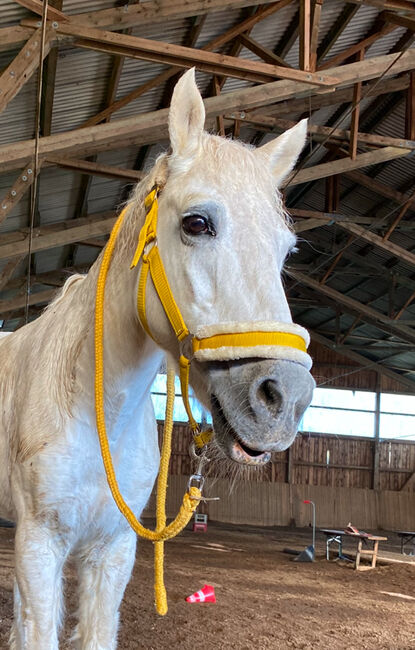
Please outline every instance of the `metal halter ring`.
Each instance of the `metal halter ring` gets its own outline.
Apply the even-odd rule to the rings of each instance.
[[[189,477],[187,488],[189,492],[191,487],[197,487],[201,492],[202,490],[204,485],[205,479],[201,474],[194,474]]]

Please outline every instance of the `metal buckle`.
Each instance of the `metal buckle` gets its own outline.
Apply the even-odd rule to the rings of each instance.
[[[191,487],[197,487],[201,492],[202,490],[204,485],[205,479],[201,474],[194,474],[189,477],[187,488],[189,492]]]
[[[185,357],[191,363],[194,357],[193,353],[192,342],[194,337],[192,333],[189,332],[184,338],[179,341],[179,347],[180,355]]]

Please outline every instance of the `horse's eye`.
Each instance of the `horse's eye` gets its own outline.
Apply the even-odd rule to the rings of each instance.
[[[215,233],[206,217],[196,214],[192,214],[183,218],[182,225],[184,232],[189,235],[197,235],[204,234],[215,235]]]

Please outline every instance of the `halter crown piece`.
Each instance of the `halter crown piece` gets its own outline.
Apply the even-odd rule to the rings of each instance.
[[[148,210],[144,225],[140,231],[138,243],[131,265],[132,269],[142,260],[137,296],[137,306],[140,322],[147,333],[155,340],[149,327],[146,316],[146,288],[149,271],[162,306],[179,342],[180,348],[179,366],[182,397],[197,448],[202,448],[211,438],[212,432],[200,433],[198,424],[193,417],[189,399],[189,375],[191,361],[230,360],[245,358],[269,358],[296,361],[310,370],[312,363],[307,351],[310,339],[307,331],[297,324],[265,321],[249,322],[232,322],[206,326],[191,334],[186,325],[172,293],[164,268],[157,243],[158,197],[162,188],[156,184],[145,199],[145,206]]]

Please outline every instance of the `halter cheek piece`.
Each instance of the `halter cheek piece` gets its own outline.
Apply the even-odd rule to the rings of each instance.
[[[149,271],[162,306],[179,342],[180,348],[179,366],[182,397],[191,428],[195,437],[195,444],[201,448],[212,436],[207,432],[199,433],[199,426],[193,417],[189,399],[189,375],[191,361],[232,360],[255,357],[290,360],[297,362],[310,370],[312,361],[307,352],[309,341],[308,332],[300,326],[292,323],[270,322],[253,322],[223,323],[204,327],[192,334],[187,327],[173,296],[164,268],[157,243],[158,197],[162,189],[156,184],[145,199],[145,206],[148,210],[144,225],[140,232],[137,247],[131,265],[133,269],[142,259],[137,295],[137,308],[140,321],[147,334],[154,339],[146,318],[146,288]]]

